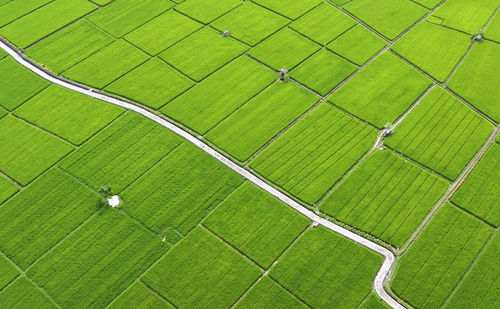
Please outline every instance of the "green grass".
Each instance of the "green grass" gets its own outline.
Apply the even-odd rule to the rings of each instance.
[[[367,121],[381,129],[388,122],[393,122],[406,111],[431,84],[431,81],[395,56],[387,51],[379,56],[348,82],[344,85],[329,98],[330,102]]]
[[[500,123],[500,104],[495,104],[491,102],[500,102],[500,93],[497,89],[496,85],[500,84],[500,76],[498,72],[500,69],[500,57],[497,56],[500,52],[500,45],[496,43],[486,42],[481,42],[480,44],[476,44],[452,78],[449,83],[448,87],[495,121]]]
[[[443,83],[467,51],[471,43],[470,36],[463,33],[430,23],[425,22],[418,25],[394,45],[390,48],[439,81]]]
[[[0,49],[0,60],[7,56],[7,53],[2,49]]]
[[[498,13],[492,20],[491,22],[486,29],[485,36],[486,38],[494,40],[498,42],[500,42],[500,16]]]
[[[358,309],[390,309],[391,307],[380,298],[376,293],[377,292],[371,292],[359,306]]]
[[[75,144],[80,145],[115,119],[125,111],[122,108],[112,105],[67,89],[56,85],[51,85],[40,93],[15,110],[14,114],[32,123],[64,138]]]
[[[126,97],[155,109],[159,108],[195,84],[191,80],[169,66],[158,58],[153,58],[131,71],[105,88],[105,90]]]
[[[25,269],[29,266],[88,218],[96,211],[99,205],[99,196],[73,178],[56,167],[35,181],[32,185],[22,191],[6,203],[0,209],[0,246],[1,250],[14,260],[16,264]]]
[[[449,185],[446,181],[403,159],[387,150],[374,152],[344,181],[338,185],[320,206],[321,210],[334,218],[357,228],[389,243],[396,247],[401,247],[424,218],[429,211],[444,193]]]
[[[231,11],[212,22],[211,25],[221,31],[230,30],[231,36],[232,36],[250,45],[254,46],[273,33],[288,24],[290,21],[286,18],[261,7],[250,2],[244,2],[239,6]]]
[[[65,28],[37,44],[27,49],[26,54],[31,58],[56,73],[60,73],[64,71],[113,42],[113,38],[101,30],[85,20],[81,20]]]
[[[493,225],[500,226],[500,145],[496,144],[492,144],[489,149],[453,197],[452,201],[461,207],[474,214]]]
[[[148,56],[143,52],[132,45],[123,40],[118,40],[107,46],[63,73],[64,77],[98,88],[103,88],[111,82],[125,74],[134,68],[148,60]]]
[[[285,83],[276,83],[262,92],[218,125],[206,135],[208,139],[232,155],[238,160],[243,161],[247,160],[250,156],[281,131],[289,125],[318,101],[317,97],[303,88],[291,82]]]
[[[356,16],[385,37],[391,40],[395,39],[398,36],[424,16],[428,11],[424,8],[410,1],[404,0],[380,0],[376,1],[372,0],[356,0],[350,2],[343,6],[344,9]]]
[[[129,33],[125,37],[125,39],[152,55],[156,55],[167,48],[173,45],[184,38],[202,27],[203,25],[173,10],[169,10],[164,13]]]
[[[184,39],[178,43],[161,53],[159,56],[170,64],[195,80],[200,81],[232,60],[244,53],[249,47],[229,37],[224,37],[220,35],[214,30],[208,27],[205,27]],[[189,0],[183,3],[189,2]]]
[[[436,87],[430,92],[396,129],[392,135],[386,141],[387,145],[452,180],[456,178],[484,143],[493,130],[492,124],[440,87]]]
[[[32,44],[64,26],[94,10],[96,6],[90,2],[85,0],[56,0],[41,8],[20,18],[0,29],[0,34],[8,40],[20,48],[24,48]]]
[[[180,2],[182,3],[176,6],[176,10],[187,15],[192,18],[201,22],[207,24],[241,4],[241,1],[235,0],[187,0]]]
[[[243,181],[242,177],[233,172],[224,165],[191,144],[185,143],[175,150],[123,192],[124,210],[157,233],[164,233],[167,228],[173,228],[183,234],[187,234],[194,227],[214,208],[237,188]]]
[[[291,24],[291,27],[309,38],[322,45],[327,44],[346,31],[356,25],[356,21],[328,3],[323,3],[306,14]]]
[[[386,45],[385,41],[361,25],[356,25],[326,46],[334,52],[350,60],[358,65],[362,65],[370,59]]]
[[[2,254],[0,254],[0,272],[2,275],[0,278],[0,291],[6,287],[9,284],[17,277],[19,276],[20,272],[13,263],[12,261]],[[1,291],[0,294],[1,296]]]
[[[175,308],[166,301],[158,295],[153,291],[140,282],[136,282],[130,286],[127,290],[116,299],[112,302],[108,308],[112,309],[131,308],[154,308],[158,309],[163,308]]]
[[[263,308],[284,309],[309,308],[294,296],[274,282],[274,281],[267,276],[265,276],[238,302],[235,308],[242,309],[254,309]]]
[[[292,3],[287,0],[255,0],[255,2],[269,9],[289,18],[294,20],[321,3],[321,0],[296,0]]]
[[[118,193],[149,169],[174,148],[182,142],[181,138],[165,128],[135,113],[127,113],[92,139],[63,161],[60,165],[72,174],[88,183],[96,189],[111,185],[114,192]]]
[[[172,249],[143,276],[142,280],[179,308],[226,308],[231,306],[250,286],[261,274],[258,268],[205,229],[201,228],[196,228],[181,242]]]
[[[251,162],[250,167],[279,186],[308,203],[312,204],[316,202],[369,150],[376,138],[376,130],[345,114],[327,103],[323,103],[295,125],[268,147]]]
[[[320,48],[319,45],[288,28],[285,28],[268,38],[257,46],[250,50],[248,54],[274,69],[275,70],[279,70],[283,68],[290,70],[302,62]]]
[[[203,223],[208,228],[264,268],[268,269],[277,258],[310,223],[309,220],[249,182],[246,182],[218,206]]]
[[[333,232],[322,227],[317,227],[306,232],[283,256],[270,272],[270,276],[275,279],[287,289],[314,308],[356,308],[371,291],[373,279],[382,262],[382,257],[375,253]]]
[[[457,285],[493,231],[489,226],[449,204],[445,204],[433,218],[418,238],[401,259],[395,276],[392,282],[392,289],[395,293],[413,306],[419,308],[438,308],[442,306],[449,295]]]
[[[354,72],[356,71],[357,67],[349,62],[334,54],[327,50],[323,49],[312,56],[292,71],[291,76],[296,80],[317,92],[323,96],[327,95],[329,92]]]
[[[74,149],[70,144],[23,121],[9,115],[0,119],[0,158],[0,170],[15,180],[22,185],[26,185]]]
[[[10,180],[4,176],[0,174],[0,205],[6,200],[9,198],[19,190],[18,186]]]
[[[188,91],[172,101],[162,108],[161,112],[170,117],[186,125],[201,134],[204,134],[233,112],[239,108],[266,87],[276,80],[276,74],[262,66],[248,57],[242,56],[222,68]]]
[[[29,269],[28,274],[38,283],[62,306],[68,308],[80,307],[91,308],[103,308],[135,281],[137,277],[149,268],[168,248],[159,238],[125,215],[118,210],[106,208],[77,229],[38,261]]]
[[[484,0],[479,2],[475,1],[452,0],[448,0],[437,10],[432,15],[442,20],[442,25],[472,34],[479,30],[487,23],[488,19],[492,16],[499,4],[498,0]]]
[[[111,3],[107,6],[91,15],[88,19],[95,24],[116,37],[120,37],[162,13],[173,6],[174,4],[168,0],[143,0],[139,1],[133,0],[119,0]]]
[[[47,81],[39,77],[30,71],[19,65],[16,61],[9,57],[8,57],[0,61],[0,76],[9,76],[9,78],[0,78],[0,105],[8,110],[12,110],[14,109],[39,92],[49,85]],[[22,84],[22,88],[18,86]]]
[[[16,279],[15,281],[0,292],[0,306],[3,308],[17,309],[28,308],[40,308],[44,309],[53,308],[59,308],[48,297],[25,276],[23,275]]]
[[[13,1],[9,0],[0,1],[0,27],[5,25],[42,6],[52,1],[50,0],[17,0]]]

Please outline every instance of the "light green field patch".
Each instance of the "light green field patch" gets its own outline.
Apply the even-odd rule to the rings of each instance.
[[[497,122],[500,122],[500,92],[497,87],[500,83],[500,74],[498,74],[500,67],[500,57],[498,57],[500,50],[500,44],[489,42],[481,42],[480,44],[476,44],[461,65],[450,81],[448,87],[456,93],[464,98],[470,103]]]
[[[283,68],[290,70],[296,66],[320,48],[320,46],[311,41],[299,34],[289,28],[285,28],[267,39],[249,51],[249,55],[261,61],[271,67],[275,70],[279,70]]]
[[[62,167],[97,189],[111,185],[114,192],[118,193],[158,162],[169,152],[182,142],[181,138],[165,128],[135,113],[127,113],[86,143],[61,163]]]
[[[79,18],[87,14],[97,8],[94,4],[85,0],[56,0],[29,14],[22,17],[0,29],[0,34],[8,40],[19,47],[24,48],[30,45]]]
[[[336,187],[320,206],[321,210],[334,218],[357,228],[389,243],[398,248],[402,246],[434,205],[445,192],[449,185],[446,181],[407,161],[387,150],[374,152],[344,181]]]
[[[192,86],[195,83],[157,58],[153,58],[131,71],[122,77],[115,81],[104,89],[108,91],[126,97],[155,109],[159,108]]]
[[[396,129],[392,135],[386,139],[386,144],[397,151],[404,154],[450,179],[454,180],[473,157],[486,140],[493,130],[493,125],[485,119],[440,87],[436,87],[430,92]]]
[[[50,0],[4,0],[0,2],[0,27],[5,25],[42,6],[52,1]]]
[[[319,98],[303,88],[293,83],[290,82],[286,83],[277,83],[266,89],[222,122],[205,136],[213,142],[236,158],[237,160],[244,161],[248,159],[251,155],[316,103]]]
[[[322,50],[312,56],[292,71],[291,75],[294,79],[307,86],[318,93],[323,96],[327,95],[328,93],[356,70],[357,66],[354,65],[327,50]]]
[[[375,253],[333,232],[322,227],[318,227],[305,232],[280,259],[270,272],[270,276],[276,280],[291,292],[314,308],[356,308],[371,291],[372,282],[382,262],[382,257]]]
[[[214,208],[236,189],[243,181],[242,177],[233,172],[224,165],[191,144],[185,143],[175,150],[149,171],[130,186],[123,194],[124,205],[123,209],[148,227],[158,233],[163,233],[169,226],[185,235],[192,229]]]
[[[31,185],[15,196],[0,208],[0,223],[2,227],[0,231],[0,249],[14,260],[16,264],[25,269],[60,241],[70,232],[82,223],[96,211],[99,205],[99,196],[80,183],[75,179],[56,167],[38,179]]]
[[[355,63],[358,65],[362,65],[378,52],[386,45],[385,41],[361,25],[357,25],[355,26],[327,45],[328,49],[329,49]]]
[[[164,308],[175,308],[167,302],[153,291],[140,282],[136,282],[130,287],[107,307],[111,309],[132,308],[153,308],[157,309]]]
[[[9,57],[8,57],[0,61],[0,76],[5,77],[0,79],[0,105],[8,110],[12,110],[14,109],[39,92],[49,85],[49,82],[37,76],[37,75],[21,66],[16,61]]]
[[[155,236],[148,230],[131,219],[118,210],[106,208],[77,229],[38,261],[29,269],[28,274],[48,292],[55,300],[65,308],[86,307],[103,308],[135,281],[137,277],[147,270],[168,248],[159,237]]]
[[[388,122],[393,122],[408,109],[431,84],[430,80],[409,66],[397,57],[386,51],[374,60],[353,78],[333,94],[329,99],[330,102],[367,121],[381,129]]]
[[[260,265],[266,270],[278,257],[298,236],[310,223],[308,219],[287,206],[249,182],[246,182],[225,200],[221,205],[217,207],[203,223],[209,229]]]
[[[294,29],[318,43],[323,45],[328,43],[349,29],[356,25],[356,21],[328,3],[323,3],[292,23],[290,27]]]
[[[470,37],[463,33],[430,23],[424,22],[418,25],[390,48],[439,81],[443,83],[469,48],[471,41]]]
[[[58,161],[64,156],[74,149],[70,144],[65,142],[60,139],[10,115],[0,118],[0,160],[0,170],[15,180],[22,185],[26,185]]]
[[[167,0],[143,0],[139,1],[135,0],[118,0],[120,1],[115,1],[88,17],[89,20],[98,26],[102,28],[116,37],[120,37],[155,17],[173,6],[173,3]]]
[[[395,293],[413,306],[419,308],[438,308],[442,306],[449,295],[454,289],[494,230],[484,223],[449,204],[445,204],[433,218],[416,241],[403,256],[392,281],[392,289]]]
[[[46,309],[53,308],[59,308],[37,287],[33,283],[33,282],[23,275],[16,279],[15,281],[0,292],[0,306],[3,308],[42,308]]]
[[[124,109],[118,107],[67,89],[56,85],[51,85],[21,106],[14,111],[14,114],[30,122],[70,141],[75,144],[79,145],[106,126],[124,112]]]
[[[255,0],[255,2],[269,9],[287,17],[294,20],[298,18],[305,13],[321,3],[321,0],[296,0],[292,2],[285,0]]]
[[[169,103],[165,107],[161,109],[161,112],[174,119],[186,125],[201,134],[205,134],[210,129],[244,104],[271,83],[276,80],[276,74],[246,56],[242,56],[222,68],[191,89]]]
[[[156,55],[167,48],[173,45],[202,27],[203,25],[173,10],[169,10],[126,35],[125,39],[152,55]]]
[[[207,24],[241,4],[241,1],[235,0],[185,0],[187,1],[182,1],[182,3],[176,6],[176,9],[192,18],[201,22]]]
[[[439,0],[413,0],[413,1],[422,5],[428,8],[429,9],[431,9],[435,7],[440,3],[443,1]]]
[[[160,57],[170,64],[195,80],[200,81],[232,60],[244,53],[248,48],[243,44],[229,37],[224,37],[220,35],[215,31],[209,27],[205,27],[184,39],[160,54]]]
[[[114,80],[123,75],[147,60],[148,56],[143,52],[137,48],[123,40],[118,40],[97,52],[88,58],[74,66],[63,74],[67,78],[90,85],[97,88],[102,88]]]
[[[408,0],[380,0],[376,1],[372,0],[354,0],[343,6],[344,9],[356,16],[378,32],[391,40],[395,39],[398,36],[424,16],[428,11],[424,8]]]
[[[288,24],[289,20],[286,18],[261,7],[250,2],[243,2],[243,4],[214,21],[211,25],[221,31],[229,30],[232,36],[250,45],[254,46],[273,33]]]
[[[459,189],[455,194],[452,199],[454,203],[474,214],[493,225],[500,226],[500,145],[493,144]]]
[[[190,234],[163,257],[141,279],[179,308],[226,308],[231,306],[250,286],[261,274],[259,269],[233,249],[203,228],[196,228]]]
[[[486,29],[485,36],[486,38],[500,42],[500,14],[497,14],[492,20],[491,22]]]
[[[274,183],[308,203],[312,204],[318,201],[370,148],[376,138],[376,130],[347,115],[325,102],[319,106],[282,135],[251,162],[251,167]]]
[[[26,52],[28,56],[47,67],[52,71],[56,73],[62,72],[113,42],[113,38],[85,20],[80,21],[65,28],[37,44],[29,48]]]
[[[13,262],[8,259],[7,257],[2,254],[0,254],[0,272],[3,276],[0,276],[0,291],[6,286],[14,280],[20,273],[20,272],[16,267]]]

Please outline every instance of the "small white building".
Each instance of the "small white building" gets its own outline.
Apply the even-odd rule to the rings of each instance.
[[[120,203],[120,200],[118,196],[119,195],[115,195],[111,197],[107,200],[109,206],[114,208],[118,207]]]

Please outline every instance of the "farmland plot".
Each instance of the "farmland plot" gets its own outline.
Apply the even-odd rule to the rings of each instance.
[[[3,49],[1,50],[0,51],[0,60],[4,58],[4,57],[8,55],[7,54]]]
[[[232,194],[205,219],[203,224],[216,234],[249,257],[266,270],[277,258],[310,223],[309,220],[249,182],[247,182]]]
[[[24,275],[19,277],[12,283],[4,289],[0,291],[0,307],[5,308],[59,308],[48,297],[25,276]]]
[[[131,308],[154,308],[158,309],[163,308],[175,308],[166,301],[158,295],[153,291],[140,282],[137,282],[133,284],[115,300],[112,302],[108,308],[112,309]]]
[[[0,205],[6,200],[19,190],[18,186],[11,181],[9,179],[2,175],[0,175]]]
[[[207,24],[224,14],[240,5],[241,5],[241,1],[235,0],[187,0],[180,3],[175,9],[202,23]]]
[[[356,308],[371,291],[372,281],[382,261],[382,257],[371,251],[349,240],[322,227],[307,231],[283,256],[270,272],[270,276],[275,279],[288,290],[314,308]]]
[[[467,210],[493,225],[500,226],[500,145],[493,144],[453,197],[452,201],[461,207]]]
[[[271,10],[289,18],[294,20],[321,3],[321,0],[297,0],[292,3],[287,0],[256,0],[255,2]]]
[[[443,1],[439,0],[414,0],[414,2],[418,3],[428,8],[429,9],[431,9],[435,7],[441,2]]]
[[[173,248],[163,257],[142,277],[143,281],[169,300],[178,308],[226,308],[231,306],[250,286],[262,273],[259,269],[233,249],[203,228],[199,227],[195,229],[181,242]]]
[[[402,258],[395,276],[392,282],[392,290],[412,305],[419,308],[438,308],[442,306],[449,295],[454,289],[494,230],[484,223],[449,204],[445,204],[439,211],[412,246]]]
[[[374,60],[353,78],[344,85],[329,98],[330,102],[367,121],[381,129],[388,122],[393,122],[410,107],[413,102],[431,85],[431,81],[389,52],[385,52],[379,56]]]
[[[280,137],[251,162],[250,166],[258,172],[279,186],[308,203],[313,204],[331,188],[370,148],[376,138],[376,130],[347,115],[326,103],[319,106]]]
[[[7,257],[2,254],[0,254],[0,272],[2,275],[0,278],[0,291],[2,290],[9,284],[17,277],[19,276],[20,272],[16,267]]]
[[[497,13],[490,23],[486,29],[485,37],[489,39],[493,40],[497,42],[500,42],[500,14]]]
[[[62,307],[73,308],[79,306],[89,308],[103,308],[135,281],[137,277],[141,274],[169,248],[160,239],[118,210],[106,208],[77,229],[38,261],[29,269],[28,274],[50,294]]]
[[[193,228],[215,207],[237,188],[243,181],[242,177],[232,171],[222,164],[191,144],[184,143],[129,187],[123,194],[124,210],[153,230],[158,233],[163,233],[169,226],[185,235]]]
[[[372,292],[367,296],[359,306],[358,309],[390,309],[391,307],[386,303],[382,300],[380,298],[376,293],[377,292]]]
[[[401,247],[428,212],[444,193],[449,185],[447,182],[390,152],[386,150],[375,152],[356,169],[345,181],[338,185],[321,205],[319,209],[335,218],[381,239],[397,247]]]
[[[452,180],[456,178],[489,136],[493,129],[492,124],[440,87],[436,87],[431,91],[397,128],[394,132],[386,141],[387,145]]]
[[[50,0],[5,0],[0,2],[0,27],[1,27],[29,13],[52,1]]]

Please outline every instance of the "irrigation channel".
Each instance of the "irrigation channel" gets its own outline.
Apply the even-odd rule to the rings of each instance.
[[[262,189],[272,195],[311,220],[363,246],[384,256],[384,261],[375,278],[373,285],[378,295],[389,305],[393,308],[406,308],[388,294],[384,288],[384,284],[394,265],[395,261],[395,256],[391,251],[361,236],[329,221],[321,217],[312,211],[287,196],[283,193],[260,179],[249,171],[238,165],[228,158],[186,131],[172,123],[162,118],[147,110],[135,105],[100,93],[96,90],[88,87],[81,86],[63,79],[41,68],[34,64],[21,53],[12,47],[0,40],[0,47],[19,63],[31,71],[48,81],[74,91],[124,108],[138,113],[170,130],[186,139],[242,176]],[[381,136],[379,135],[374,147],[379,143]]]

